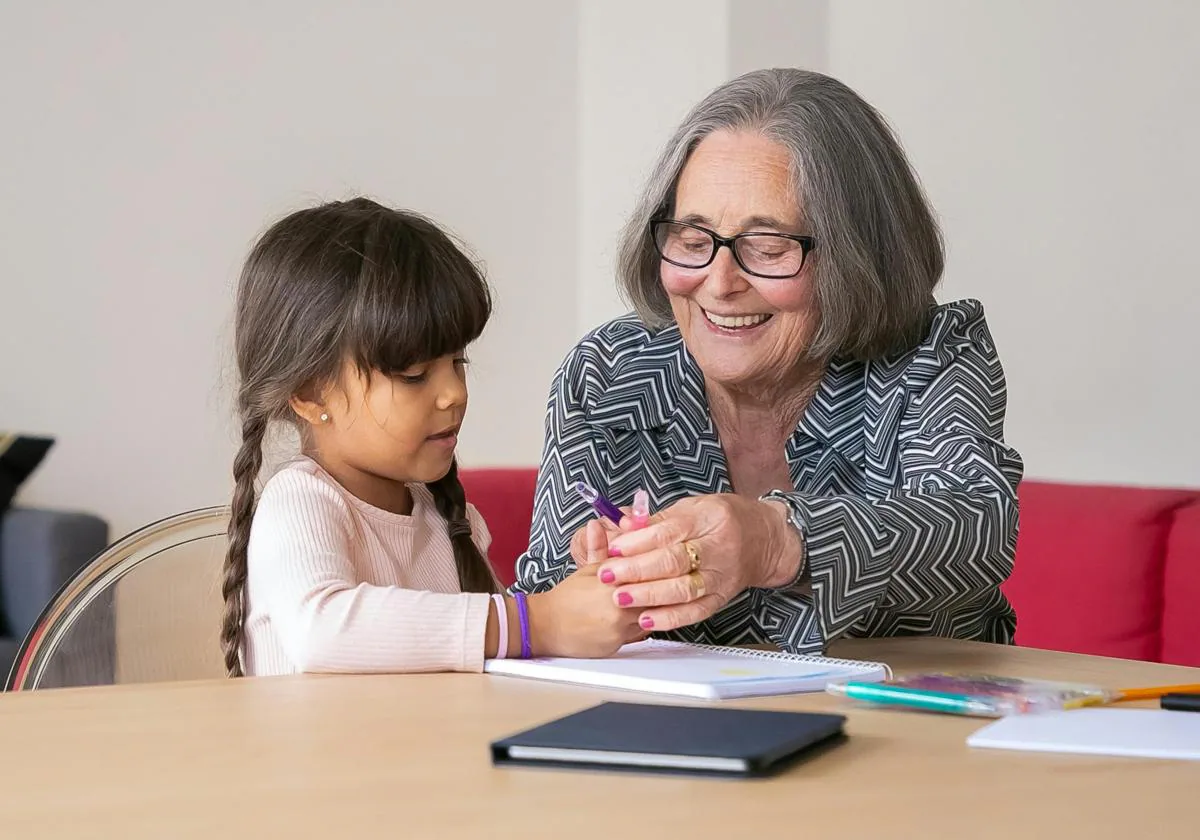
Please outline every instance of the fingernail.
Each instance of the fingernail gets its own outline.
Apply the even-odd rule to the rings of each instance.
[[[612,584],[615,580],[615,574],[609,569],[602,569],[599,574],[599,579],[606,584]]]
[[[609,546],[608,551],[608,557],[619,557],[623,556],[621,551],[619,547],[613,546]]]
[[[619,592],[617,598],[618,604],[623,607],[629,607],[633,602],[633,597],[627,592]]]
[[[645,616],[641,618],[639,623],[642,628],[646,630],[650,630],[653,629],[654,625],[653,619],[648,616]]]
[[[640,523],[644,523],[649,517],[649,498],[648,494],[645,490],[639,489],[634,496],[632,508],[632,517]]]

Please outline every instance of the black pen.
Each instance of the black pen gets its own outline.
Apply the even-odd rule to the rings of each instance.
[[[1167,710],[1200,712],[1200,694],[1196,693],[1168,693],[1160,698],[1160,707]]]

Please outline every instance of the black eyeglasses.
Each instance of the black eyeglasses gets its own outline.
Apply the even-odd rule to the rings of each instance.
[[[816,245],[814,237],[779,233],[751,232],[737,234],[731,237],[722,237],[712,230],[697,225],[671,220],[655,220],[650,223],[650,234],[656,250],[662,259],[676,266],[691,269],[703,268],[712,263],[720,247],[729,247],[738,265],[751,276],[772,279],[794,278],[801,270],[808,252]]]

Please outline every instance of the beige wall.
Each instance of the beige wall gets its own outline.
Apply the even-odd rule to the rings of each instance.
[[[830,69],[876,104],[897,128],[940,213],[950,251],[943,297],[975,296],[984,301],[1011,387],[1008,435],[1025,456],[1029,475],[1076,480],[1200,486],[1200,373],[1200,248],[1200,3],[1166,0],[1072,2],[1065,0],[844,2],[831,2]]]
[[[95,5],[59,0],[6,8],[0,40],[0,277],[4,326],[0,330],[0,426],[55,434],[60,441],[23,496],[24,502],[98,510],[112,521],[114,536],[155,517],[224,501],[236,432],[229,423],[226,372],[221,366],[229,335],[231,288],[246,248],[268,219],[301,205],[358,191],[429,213],[469,241],[485,261],[497,294],[496,318],[474,354],[474,422],[463,439],[463,460],[472,463],[526,463],[538,454],[546,389],[554,367],[577,335],[576,310],[576,6],[560,2],[334,3],[315,0],[205,4],[185,13],[178,5],[120,0]]]
[[[614,284],[613,266],[618,234],[636,200],[640,188],[668,136],[694,103],[728,77],[728,0],[607,0],[599,2],[580,1],[579,54],[578,272],[573,279],[579,290],[577,317],[581,332],[628,311]]]
[[[944,221],[950,252],[945,297],[972,295],[985,300],[1011,382],[1010,437],[1026,456],[1030,475],[1067,479],[1200,484],[1200,443],[1191,433],[1198,409],[1198,200],[1200,5],[1180,2],[884,2],[754,0],[400,3],[216,2],[187,15],[148,1],[117,0],[95,7],[58,0],[14,7],[0,33],[0,289],[0,427],[53,433],[60,441],[23,496],[24,502],[97,510],[112,521],[114,535],[159,516],[225,500],[233,445],[223,367],[232,283],[248,244],[268,219],[302,204],[361,191],[430,213],[468,240],[485,260],[497,293],[496,319],[474,354],[472,419],[461,446],[466,465],[534,463],[540,451],[545,393],[552,371],[578,334],[624,309],[610,283],[613,240],[652,161],[674,123],[709,87],[736,72],[768,64],[794,64],[833,71],[877,104],[900,131]]]

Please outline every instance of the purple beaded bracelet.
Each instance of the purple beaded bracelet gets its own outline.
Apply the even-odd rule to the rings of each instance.
[[[521,659],[528,659],[532,658],[532,654],[527,605],[526,594],[522,592],[517,592],[514,597],[516,602],[519,620],[521,641]]]

